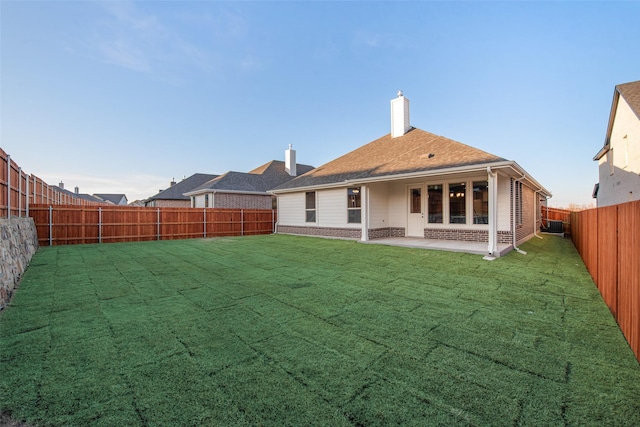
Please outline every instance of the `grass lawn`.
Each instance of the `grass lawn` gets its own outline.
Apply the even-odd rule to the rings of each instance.
[[[0,316],[0,412],[33,425],[75,426],[238,425],[290,426],[458,425],[640,425],[640,367],[569,240],[548,236],[521,245],[528,255],[513,253],[489,263],[476,255],[360,244],[356,242],[277,235],[236,238],[46,247],[38,250],[9,307]]]

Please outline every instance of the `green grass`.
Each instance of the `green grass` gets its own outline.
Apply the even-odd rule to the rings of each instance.
[[[33,425],[81,426],[194,425],[336,426],[419,425],[640,425],[640,367],[570,242],[560,238],[534,239],[522,246],[529,255],[513,253],[490,263],[475,255],[360,244],[356,242],[276,235],[237,238],[47,247],[37,251],[11,304],[0,316],[0,412]]]

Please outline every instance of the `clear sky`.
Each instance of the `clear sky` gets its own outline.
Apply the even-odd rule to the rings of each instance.
[[[0,118],[0,146],[25,170],[53,184],[63,181],[69,190],[78,185],[83,193],[125,193],[130,201],[146,198],[167,187],[169,182],[197,172],[219,174],[231,170],[246,172],[273,159],[282,160],[288,144],[293,144],[299,163],[320,165],[390,132],[390,102],[400,88],[411,102],[411,125],[515,161],[554,194],[549,205],[592,204],[591,192],[598,179],[596,162],[591,159],[603,145],[615,85],[640,79],[640,2],[249,2],[169,1],[123,2],[0,1]]]

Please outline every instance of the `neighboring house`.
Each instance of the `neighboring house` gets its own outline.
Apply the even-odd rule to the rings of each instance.
[[[94,196],[106,202],[110,202],[116,205],[121,205],[125,206],[128,205],[128,201],[126,195],[124,194],[95,194],[92,196]]]
[[[409,126],[409,100],[399,92],[398,97],[391,101],[391,133],[271,190],[278,200],[277,233],[326,236],[366,240],[393,237],[412,237],[463,241],[486,242],[488,255],[499,256],[498,243],[507,251],[533,236],[540,225],[540,203],[552,195],[517,163],[452,140]]]
[[[615,88],[606,135],[603,148],[596,155],[593,160],[598,161],[599,165],[599,182],[594,186],[593,197],[597,199],[597,206],[607,206],[636,200],[640,200],[640,81],[617,85]]]
[[[285,161],[271,161],[247,173],[230,171],[207,182],[195,189],[185,193],[185,195],[191,197],[191,207],[208,208],[275,209],[275,197],[268,191],[291,180],[298,174],[302,174],[312,170],[312,166],[296,163],[295,152],[290,145],[285,154]]]
[[[196,173],[178,183],[172,181],[169,188],[161,191],[157,194],[145,200],[144,205],[148,207],[191,207],[191,202],[190,197],[185,195],[184,194],[197,188],[209,181],[217,177],[219,175]]]

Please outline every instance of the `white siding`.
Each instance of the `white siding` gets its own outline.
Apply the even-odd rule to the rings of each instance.
[[[205,206],[205,194],[195,195],[195,207],[198,208],[204,208]]]
[[[385,183],[373,184],[369,186],[369,216],[370,220],[369,224],[369,228],[376,228],[389,227],[389,202],[388,189],[389,185]]]
[[[498,177],[498,196],[497,229],[499,231],[511,231],[511,206],[510,183],[510,178],[506,176],[500,175]]]
[[[389,184],[388,196],[389,227],[406,227],[407,223],[407,192],[405,183],[395,182]]]
[[[345,187],[340,189],[335,189],[318,191],[317,196],[317,204],[318,209],[317,213],[318,217],[318,226],[323,227],[359,227],[359,224],[347,224],[347,191]]]
[[[297,193],[291,193],[283,194],[278,196],[278,225],[299,226],[303,226],[316,225],[314,224],[305,222],[305,192],[299,192]]]

